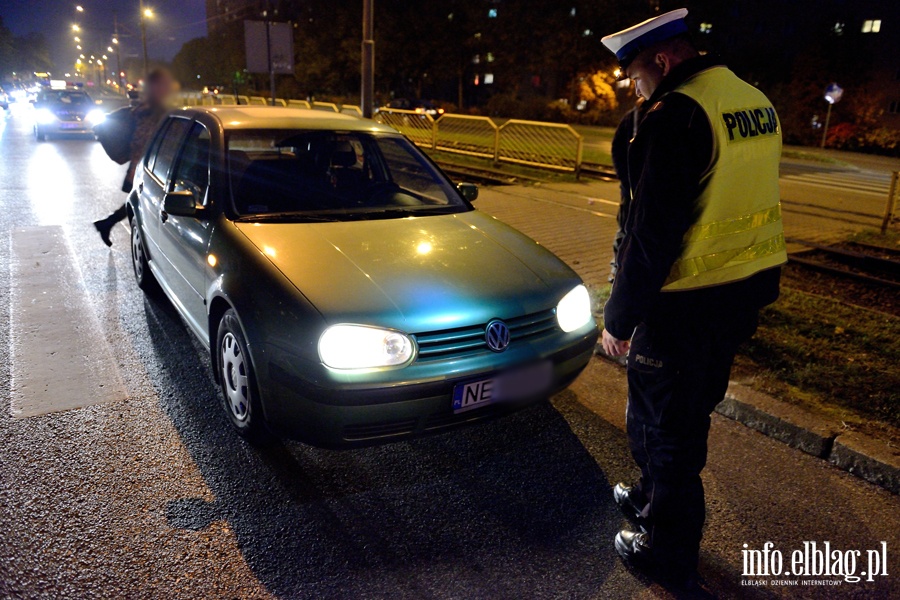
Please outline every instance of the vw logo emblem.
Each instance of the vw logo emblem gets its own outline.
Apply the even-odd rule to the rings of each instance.
[[[504,322],[497,320],[493,320],[487,324],[485,335],[485,340],[489,349],[495,352],[503,352],[509,346],[510,340],[510,332],[508,327]]]

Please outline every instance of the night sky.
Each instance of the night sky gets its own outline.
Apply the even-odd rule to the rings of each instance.
[[[53,60],[62,68],[68,68],[78,55],[73,36],[80,35],[84,54],[104,53],[112,37],[115,11],[119,21],[119,37],[124,57],[138,58],[141,53],[139,22],[139,0],[85,0],[81,1],[55,0],[0,0],[0,13],[6,26],[17,36],[33,31],[42,32],[50,44]],[[148,52],[151,59],[171,60],[185,41],[206,35],[205,0],[144,0],[145,6],[154,10],[155,18],[147,24]],[[72,32],[72,23],[78,23],[83,31],[79,34]],[[75,6],[81,4],[85,12],[76,12]]]

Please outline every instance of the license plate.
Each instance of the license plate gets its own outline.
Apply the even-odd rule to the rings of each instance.
[[[81,129],[82,125],[79,123],[60,123],[60,128],[63,129]]]
[[[455,386],[453,394],[452,407],[454,413],[459,413],[500,402],[520,400],[530,396],[548,392],[552,383],[553,367],[551,361],[545,361],[525,367],[512,370],[494,377]]]

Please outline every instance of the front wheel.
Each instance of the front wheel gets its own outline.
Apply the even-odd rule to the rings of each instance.
[[[235,311],[230,308],[223,316],[219,324],[217,339],[217,364],[225,412],[237,433],[249,441],[256,443],[267,442],[271,437],[263,418],[256,380],[246,341]]]
[[[146,293],[155,293],[158,289],[158,284],[150,269],[143,238],[140,227],[135,218],[131,222],[131,249],[133,269],[134,274],[137,285]]]

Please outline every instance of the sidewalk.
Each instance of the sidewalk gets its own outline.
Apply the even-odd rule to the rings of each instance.
[[[615,218],[618,193],[618,183],[586,182],[582,183],[563,183],[535,186],[505,186],[483,189],[476,204],[479,209],[517,228],[549,249],[566,262],[582,277],[595,299],[595,312],[601,312],[600,297],[606,294],[612,239],[617,227]],[[717,412],[800,450],[826,460],[838,467],[900,495],[900,449],[873,437],[850,431],[840,422],[755,391],[733,382],[725,401],[718,406]],[[606,360],[598,359],[602,363],[591,367],[591,371],[601,371],[610,376],[603,378],[604,404],[589,408],[615,425],[624,418],[624,403],[627,393],[623,371]],[[839,236],[850,228],[846,222],[832,222],[820,215],[810,216],[789,213],[785,218],[786,233],[815,229],[820,235]]]

